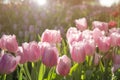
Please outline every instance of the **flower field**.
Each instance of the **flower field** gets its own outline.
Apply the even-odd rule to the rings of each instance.
[[[34,0],[19,0],[15,2],[14,0],[10,0],[7,4],[4,1],[0,3],[0,60],[0,80],[119,80],[120,78],[120,4],[112,5],[108,7],[99,5],[97,1],[93,0],[86,0],[84,3],[84,0],[74,2],[73,0],[68,1],[68,0],[62,1],[56,0],[48,0],[44,6],[45,2],[41,2],[38,6]]]

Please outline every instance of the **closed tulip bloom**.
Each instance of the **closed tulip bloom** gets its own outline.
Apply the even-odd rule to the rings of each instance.
[[[52,67],[56,65],[57,65],[58,55],[59,55],[58,52],[57,48],[52,46],[48,47],[46,47],[44,53],[42,55],[42,60],[43,64],[47,66],[48,67]]]
[[[41,57],[40,49],[37,42],[33,41],[29,43],[29,61],[31,62],[35,61],[34,62],[39,60]]]
[[[75,22],[77,28],[81,31],[85,30],[86,28],[87,30],[87,22],[86,18],[79,18],[81,19],[76,19]]]
[[[69,73],[71,65],[71,61],[66,55],[62,55],[64,56],[58,58],[58,61],[56,69],[57,74],[64,76],[65,76]]]
[[[93,29],[95,28],[99,28],[99,29],[104,31],[108,31],[108,23],[104,22],[97,21],[93,21],[92,23]]]
[[[92,34],[93,36],[93,40],[94,38],[96,45],[98,43],[98,39],[103,36],[104,36],[104,32],[103,32],[97,28],[95,28],[92,33],[94,34]]]
[[[40,49],[37,42],[33,41],[29,43],[26,42],[22,44],[23,52],[25,58],[26,56],[25,60],[26,58],[26,61],[35,62],[39,60],[41,56]]]
[[[20,58],[19,56],[15,57],[13,55],[6,53],[7,54],[3,54],[0,58],[0,74],[8,74],[13,72],[16,68],[19,62]]]
[[[89,56],[93,56],[93,55],[95,52],[96,46],[94,40],[90,39],[92,40],[89,40],[85,41],[85,47],[84,45],[85,53],[85,54]]]
[[[61,35],[59,30],[50,30],[46,29],[42,34],[41,41],[43,42],[56,43],[60,43],[62,39],[61,36]]]
[[[0,40],[0,45],[1,43],[0,47],[3,49],[7,50],[11,52],[15,52],[14,53],[17,51],[18,47],[18,43],[16,39],[16,36],[14,35],[3,35]]]
[[[111,45],[114,46],[120,46],[120,33],[114,32],[115,33],[111,33],[110,38],[111,36]]]
[[[98,46],[99,50],[103,52],[107,52],[110,48],[111,42],[111,38],[109,37],[102,37],[100,38],[99,38],[98,42]]]
[[[75,44],[71,46],[71,51],[70,49],[71,55],[71,56],[73,60],[74,61],[78,63],[81,63],[85,61],[85,52],[84,47],[85,43],[83,41],[79,42],[73,43]]]

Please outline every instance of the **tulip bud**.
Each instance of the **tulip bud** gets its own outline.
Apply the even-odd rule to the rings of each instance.
[[[87,30],[87,22],[86,18],[79,18],[81,19],[76,19],[75,22],[77,28],[81,31],[85,30],[86,28]]]
[[[16,56],[18,57],[14,57],[13,55],[9,54],[5,53],[7,54],[3,54],[0,58],[0,74],[8,74],[14,71],[16,68],[19,62],[20,58],[21,57]]]
[[[46,47],[44,53],[42,55],[42,60],[43,64],[44,64],[49,67],[53,67],[53,66],[57,65],[58,53],[58,51],[56,47],[50,46],[51,47]]]
[[[64,76],[65,76],[69,73],[71,65],[71,60],[65,55],[61,56],[63,57],[59,57],[56,69],[57,74]]]
[[[62,39],[61,36],[59,29],[58,31],[56,30],[50,30],[46,29],[43,33],[41,39],[42,42],[57,43],[60,43]]]

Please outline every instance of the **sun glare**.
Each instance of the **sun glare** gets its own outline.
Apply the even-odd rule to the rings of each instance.
[[[114,4],[118,4],[120,0],[99,0],[99,2],[102,6],[109,7],[110,7]]]
[[[41,6],[45,5],[47,2],[46,0],[36,0],[36,3]]]

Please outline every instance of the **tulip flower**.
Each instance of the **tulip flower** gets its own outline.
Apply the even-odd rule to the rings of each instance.
[[[110,48],[111,42],[111,38],[109,37],[102,37],[98,39],[98,44],[97,44],[100,51],[105,52],[107,52]]]
[[[58,61],[56,69],[57,74],[64,76],[65,76],[69,73],[71,65],[71,61],[66,55],[62,55],[64,56],[58,58]]]
[[[117,22],[115,21],[110,21],[108,24],[109,28],[112,28],[117,27]]]
[[[42,34],[41,41],[43,42],[56,43],[60,43],[62,39],[61,36],[59,29],[58,31],[56,30],[50,30],[46,29]]]
[[[37,42],[33,41],[29,43],[26,42],[22,44],[23,52],[23,54],[25,55],[24,58],[25,56],[27,60],[31,62],[35,62],[39,60],[41,56],[40,49]]]
[[[15,57],[13,55],[6,53],[1,56],[0,57],[0,74],[8,74],[13,72],[16,68],[19,62],[20,58],[19,56]]]
[[[110,38],[111,36],[111,45],[114,46],[120,46],[120,34],[116,32],[112,33],[111,32]]]
[[[80,42],[75,42],[71,47],[71,51],[70,49],[71,55],[71,56],[73,60],[74,61],[78,63],[81,63],[85,61],[85,52],[84,47],[85,43],[82,41]]]
[[[86,18],[79,18],[81,19],[76,19],[75,22],[77,28],[81,31],[85,30],[86,28],[87,30],[87,22]]]
[[[80,31],[79,31],[75,28],[71,28],[73,27],[69,28],[66,35],[68,42],[69,46],[70,44],[71,46],[74,41],[77,42],[82,40],[82,35]]]
[[[59,55],[58,52],[57,48],[55,46],[51,46],[49,47],[45,47],[44,52],[42,55],[42,60],[43,64],[47,66],[48,67],[52,67],[56,65],[57,65],[58,55]]]
[[[0,40],[0,48],[4,49],[5,50],[9,50],[7,51],[15,53],[17,51],[18,47],[18,43],[16,39],[16,36],[14,35],[3,35]]]
[[[93,21],[92,23],[93,29],[96,28],[98,28],[102,31],[108,31],[108,23],[104,22],[97,21]]]
[[[102,31],[97,28],[95,28],[92,33],[93,33],[92,36],[93,34],[93,38],[97,45],[98,42],[98,39],[103,36],[104,36],[104,31]]]
[[[23,64],[25,63],[29,60],[27,59],[28,57],[27,58],[24,52],[23,54],[23,48],[20,46],[19,45],[17,52],[16,51],[16,56],[20,56],[20,62],[18,63]]]
[[[84,51],[85,49],[85,54],[89,56],[92,56],[95,52],[96,46],[94,40],[90,39],[92,40],[88,40],[85,42]]]

